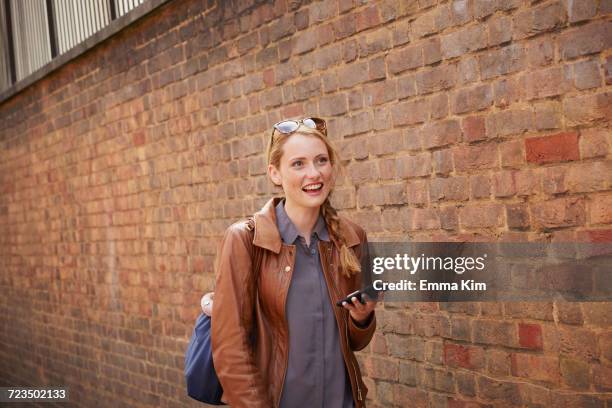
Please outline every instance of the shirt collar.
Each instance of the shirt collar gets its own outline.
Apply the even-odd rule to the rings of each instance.
[[[279,233],[284,243],[289,244],[293,244],[299,235],[300,236],[299,232],[287,214],[284,207],[284,200],[280,200],[275,208],[275,212]],[[321,240],[329,241],[329,236],[325,221],[322,215],[320,213],[312,232]]]

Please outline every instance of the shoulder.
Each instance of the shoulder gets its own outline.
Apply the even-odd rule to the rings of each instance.
[[[233,223],[225,230],[224,237],[224,241],[241,241],[245,243],[252,242],[253,236],[254,222],[252,218],[246,218]]]

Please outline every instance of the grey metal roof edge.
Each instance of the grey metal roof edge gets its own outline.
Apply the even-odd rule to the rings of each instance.
[[[15,83],[0,93],[0,105],[46,76],[108,39],[133,23],[163,5],[174,0],[148,0],[128,13],[113,21],[108,25],[85,40],[63,54],[55,58],[45,65],[23,79]]]

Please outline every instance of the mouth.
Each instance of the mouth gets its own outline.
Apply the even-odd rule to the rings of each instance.
[[[302,189],[304,192],[310,195],[317,195],[321,192],[323,187],[323,183],[315,183],[304,186]]]

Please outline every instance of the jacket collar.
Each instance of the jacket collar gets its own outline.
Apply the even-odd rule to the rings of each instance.
[[[280,253],[282,246],[282,240],[277,226],[276,219],[275,206],[284,198],[280,197],[276,197],[271,199],[265,204],[263,208],[254,214],[255,228],[255,233],[253,241],[254,245],[267,249],[276,253]],[[354,229],[343,217],[340,217],[340,228],[341,232],[345,238],[348,246],[352,247],[360,243],[359,237]],[[330,238],[334,245],[339,246],[337,240],[330,233]]]

